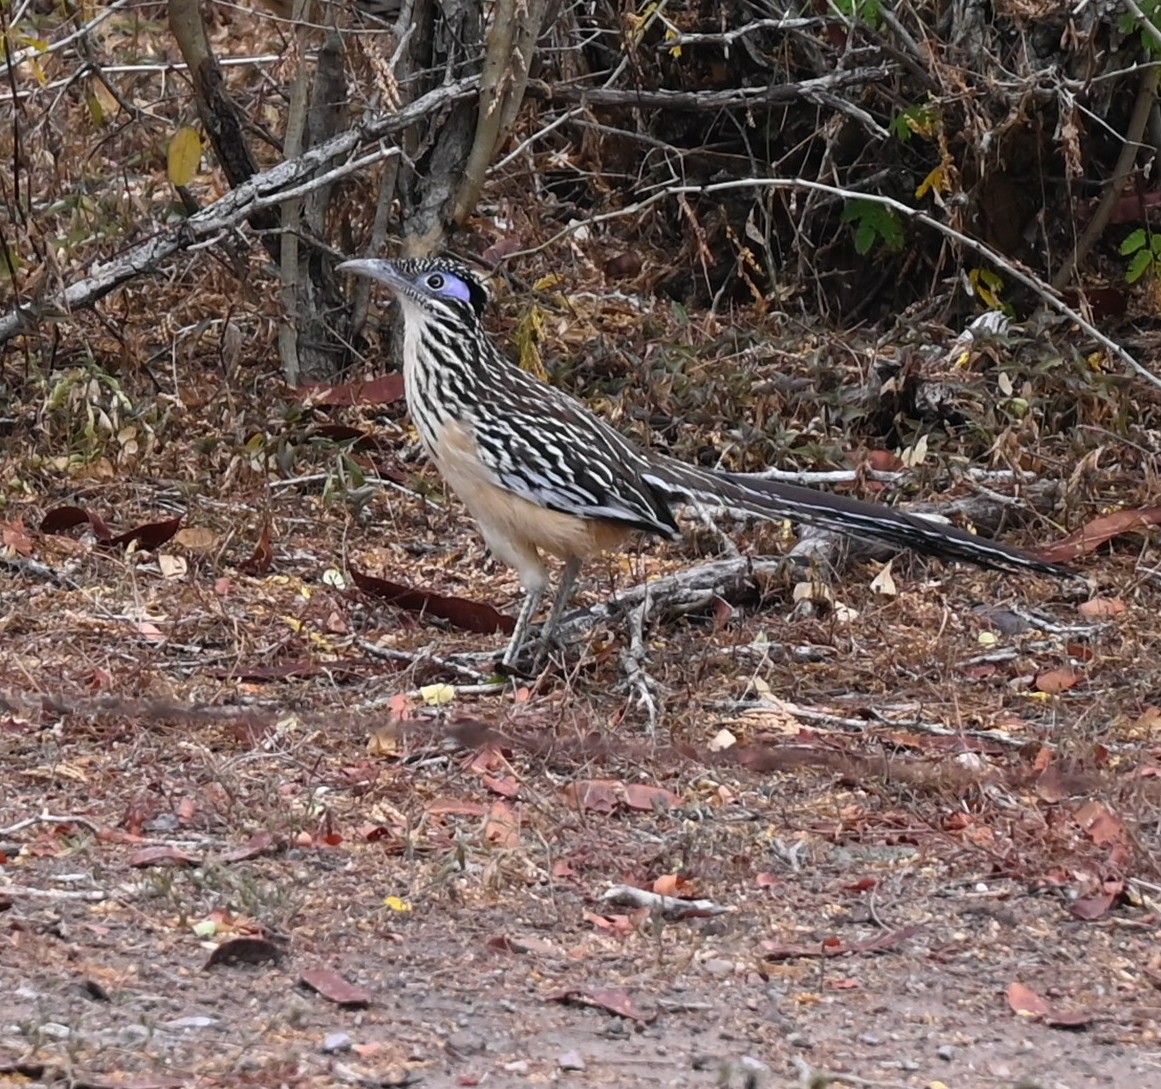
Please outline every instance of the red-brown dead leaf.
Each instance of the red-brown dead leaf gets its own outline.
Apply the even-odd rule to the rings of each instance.
[[[901,457],[892,451],[883,449],[872,449],[865,452],[863,460],[870,469],[880,472],[896,472],[905,470],[907,466]]]
[[[381,445],[375,435],[356,427],[340,424],[322,424],[311,429],[307,438],[322,438],[338,443],[349,443],[348,449],[355,451],[378,451]]]
[[[1062,667],[1038,673],[1035,679],[1035,686],[1038,691],[1048,694],[1058,694],[1068,690],[1076,685],[1083,679],[1083,675],[1071,667]]]
[[[153,551],[170,540],[181,528],[183,517],[178,517],[156,522],[143,524],[101,542],[108,548],[126,546],[135,542],[141,549]]]
[[[1094,843],[1100,846],[1128,841],[1128,834],[1123,824],[1103,802],[1093,801],[1084,804],[1074,814],[1075,821],[1087,833]]]
[[[878,934],[863,941],[847,944],[836,936],[831,936],[814,945],[786,944],[764,941],[760,944],[765,960],[772,961],[810,957],[833,957],[844,955],[887,952],[908,940],[923,929],[923,925],[915,924],[895,931]]]
[[[604,915],[592,912],[586,911],[582,913],[582,917],[596,929],[614,934],[619,937],[626,937],[634,932],[636,925],[635,921],[636,913]],[[649,909],[642,909],[647,913]]]
[[[527,247],[527,241],[517,234],[511,234],[498,239],[486,248],[482,255],[482,259],[487,263],[494,265],[498,263],[505,257]]]
[[[32,555],[34,548],[33,543],[20,519],[9,522],[0,522],[0,542],[19,556],[28,557]]]
[[[618,780],[578,780],[565,785],[563,792],[566,800],[572,807],[582,811],[591,811],[608,814],[612,813],[618,808],[623,786]]]
[[[1055,563],[1066,563],[1091,553],[1108,541],[1122,534],[1138,531],[1161,523],[1161,506],[1124,510],[1094,519],[1076,532],[1049,546],[1034,550],[1037,557]]]
[[[1050,766],[1036,778],[1036,793],[1046,803],[1053,805],[1070,796],[1071,792],[1060,769],[1055,766]]]
[[[641,1011],[628,993],[623,988],[615,987],[588,986],[569,988],[546,997],[546,1001],[565,1003],[581,1000],[596,1005],[624,1018],[648,1024],[656,1018],[656,1012],[648,1014]]]
[[[274,555],[272,544],[272,528],[271,523],[269,519],[264,522],[259,539],[251,555],[239,564],[238,568],[242,573],[255,576],[259,576],[268,573],[273,565]]]
[[[1014,981],[1009,985],[1007,995],[1009,1004],[1013,1011],[1022,1016],[1033,1018],[1039,1018],[1047,1014],[1050,1008],[1046,1000],[1024,984]]]
[[[429,815],[461,815],[482,817],[488,814],[489,808],[486,804],[455,799],[435,799],[424,808]]]
[[[1019,1015],[1030,1019],[1041,1020],[1048,1026],[1070,1028],[1086,1026],[1093,1020],[1092,1014],[1080,1011],[1060,1011],[1055,1009],[1043,998],[1030,988],[1020,982],[1014,982],[1009,985],[1007,996],[1010,1007]]]
[[[515,619],[500,612],[491,605],[455,596],[448,596],[425,590],[417,590],[395,582],[364,574],[351,568],[351,579],[359,589],[394,606],[419,615],[426,614],[446,620],[462,630],[480,634],[511,634],[515,627]]]
[[[504,797],[512,799],[516,798],[519,794],[521,787],[520,781],[513,776],[496,777],[489,775],[482,775],[481,781],[487,788]]]
[[[263,831],[254,834],[244,845],[224,852],[219,856],[218,861],[224,863],[231,863],[250,860],[268,854],[274,853],[280,846],[272,833]]]
[[[1120,882],[1105,882],[1105,891],[1089,896],[1078,898],[1069,905],[1069,910],[1072,915],[1085,921],[1094,921],[1102,918],[1107,914],[1119,897],[1124,888]],[[1112,891],[1108,886],[1115,886]]]
[[[98,541],[109,541],[113,535],[105,522],[96,513],[77,506],[61,506],[47,512],[41,522],[39,528],[41,532],[49,534],[61,534],[72,528],[87,524]]]
[[[624,785],[624,797],[627,806],[632,809],[648,812],[664,812],[681,806],[681,798],[664,788],[635,783]]]
[[[467,764],[467,770],[480,775],[496,771],[505,771],[510,770],[510,765],[499,748],[491,744],[484,744],[471,757]]]
[[[202,861],[200,857],[170,846],[162,845],[142,848],[129,857],[129,865],[135,868],[144,868],[156,866],[174,866],[178,867],[200,865]]]
[[[350,1008],[363,1008],[371,1004],[374,996],[368,989],[350,982],[333,970],[320,967],[304,970],[299,979],[302,984],[335,1004]]]
[[[492,805],[484,824],[484,837],[487,842],[502,849],[512,849],[520,844],[520,819],[518,813],[504,801],[496,801]]]
[[[1078,605],[1078,611],[1086,618],[1095,620],[1100,619],[1109,619],[1122,614],[1127,610],[1127,606],[1123,599],[1117,598],[1094,598]]]
[[[400,402],[404,397],[404,381],[401,373],[395,372],[367,380],[338,385],[331,385],[319,382],[304,382],[296,389],[304,401],[315,405],[338,406],[348,406],[360,404],[388,404]]]

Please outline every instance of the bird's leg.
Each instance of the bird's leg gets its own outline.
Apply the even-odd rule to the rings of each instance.
[[[569,600],[580,570],[581,562],[579,558],[573,557],[567,561],[561,576],[561,580],[548,617],[542,629],[540,640],[542,655],[553,636]]]
[[[528,590],[520,609],[512,636],[505,650],[502,660],[502,665],[506,667],[513,667],[526,638],[528,629],[533,615],[543,596],[543,588],[539,586]]]

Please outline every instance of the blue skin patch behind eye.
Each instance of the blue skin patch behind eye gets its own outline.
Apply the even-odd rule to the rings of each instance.
[[[448,273],[431,273],[425,279],[426,286],[437,293],[446,296],[457,299],[471,306],[473,302],[470,290],[467,284],[458,277]],[[442,279],[442,286],[437,286],[431,282],[434,278],[437,285]]]

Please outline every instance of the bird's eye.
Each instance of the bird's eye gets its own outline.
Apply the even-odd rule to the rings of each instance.
[[[429,288],[435,291],[441,290],[444,286],[445,280],[442,274],[434,273],[427,277],[427,284]]]

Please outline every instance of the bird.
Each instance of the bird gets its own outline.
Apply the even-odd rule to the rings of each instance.
[[[1009,545],[878,503],[734,472],[696,467],[633,443],[577,399],[521,369],[496,347],[483,324],[489,294],[478,276],[458,258],[347,259],[337,270],[364,277],[388,288],[402,308],[404,397],[423,447],[445,482],[464,504],[496,559],[515,570],[526,593],[500,664],[515,668],[534,616],[551,584],[546,554],[564,562],[563,572],[539,642],[546,645],[557,627],[584,562],[602,552],[624,547],[636,533],[676,540],[683,536],[675,513],[684,505],[725,506],[775,521],[791,520],[948,560],[965,561],[986,569],[1077,577],[1073,570]]]

